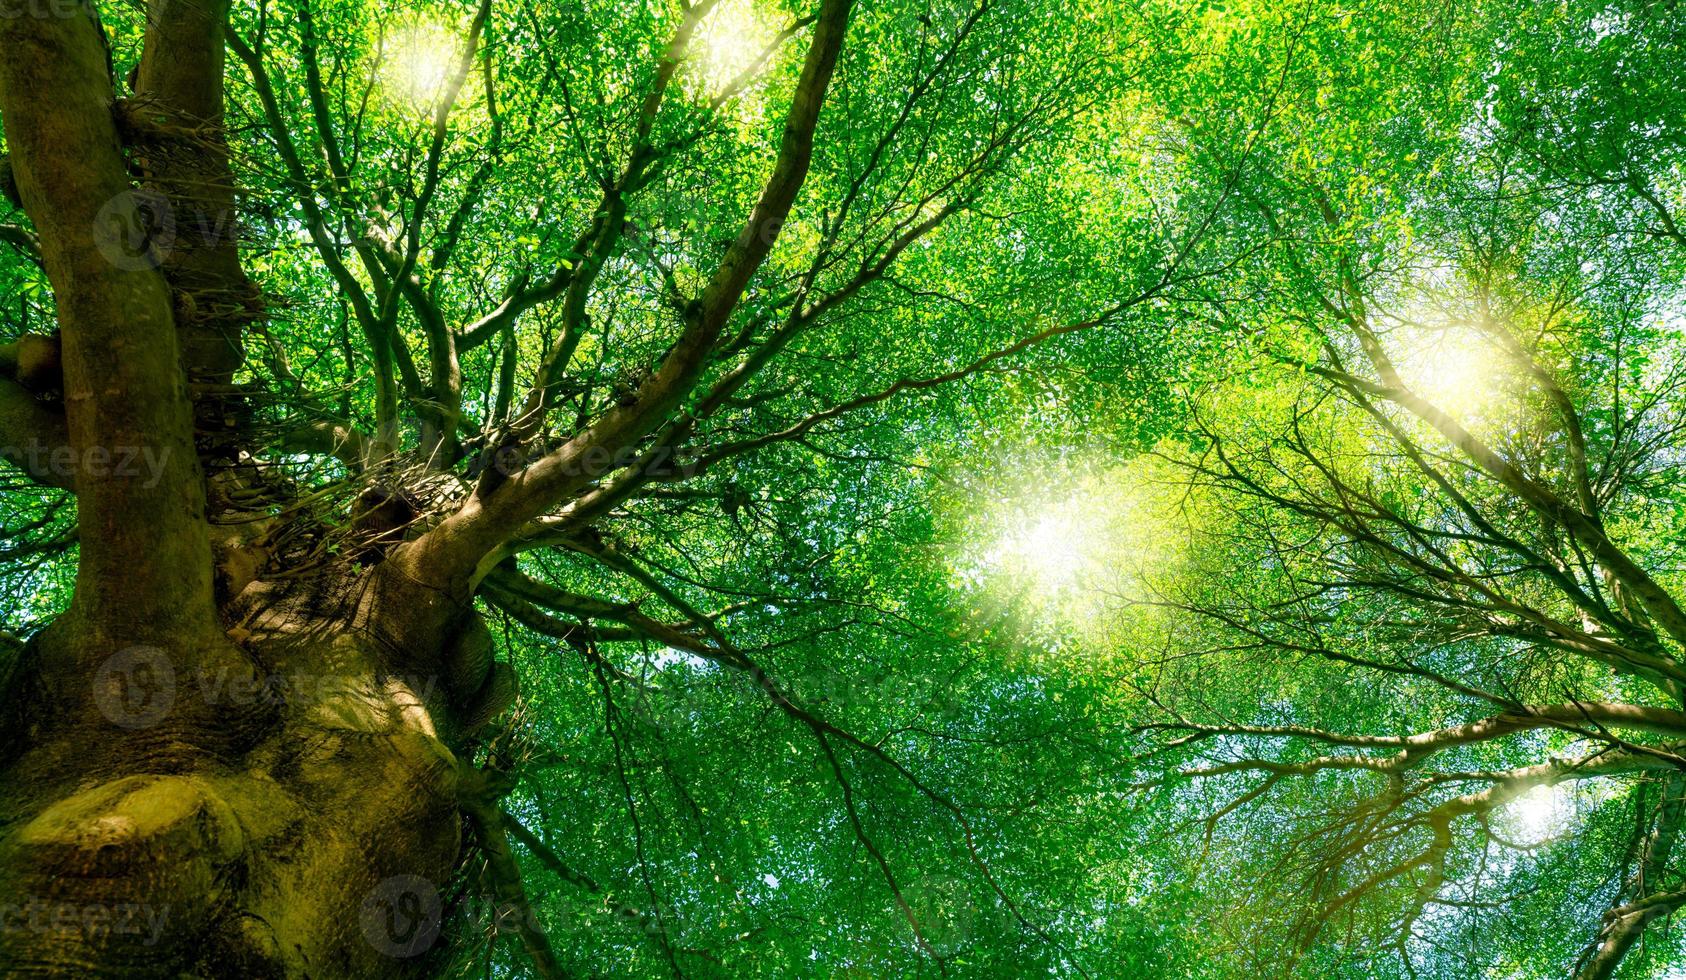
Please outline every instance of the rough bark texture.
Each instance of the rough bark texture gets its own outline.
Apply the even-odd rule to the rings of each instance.
[[[414,970],[438,933],[438,893],[460,858],[461,788],[483,784],[453,753],[513,696],[508,668],[492,665],[490,638],[471,612],[422,592],[383,569],[343,569],[279,586],[255,583],[240,535],[212,534],[202,460],[219,458],[227,401],[202,394],[227,382],[240,362],[239,328],[257,308],[230,235],[233,196],[219,127],[223,5],[158,2],[134,102],[116,102],[99,28],[87,11],[55,5],[0,21],[0,97],[18,190],[38,230],[41,254],[57,299],[62,339],[62,399],[30,389],[19,366],[29,351],[7,347],[0,396],[6,429],[74,454],[70,473],[48,459],[43,476],[77,491],[82,552],[72,609],[22,648],[0,646],[0,894],[6,903],[0,957],[8,975],[368,976]],[[189,240],[163,254],[156,215],[130,180],[153,184]]]
[[[441,928],[442,891],[460,865],[467,826],[488,858],[494,897],[517,908],[526,905],[497,804],[504,780],[470,765],[480,732],[514,700],[514,679],[470,603],[482,566],[515,531],[601,474],[574,465],[582,447],[626,450],[661,426],[690,387],[796,199],[810,162],[815,126],[849,18],[850,0],[824,0],[772,177],[662,367],[618,410],[484,500],[472,495],[447,519],[407,541],[403,521],[363,539],[365,562],[341,561],[262,579],[273,512],[236,505],[264,487],[260,469],[241,461],[243,328],[263,313],[261,297],[241,268],[233,182],[221,123],[223,56],[227,1],[153,0],[132,98],[117,98],[102,32],[90,9],[51,3],[0,19],[0,101],[16,184],[57,302],[60,338],[31,338],[0,349],[0,431],[33,440],[4,450],[29,473],[76,493],[81,551],[71,610],[22,645],[0,635],[0,959],[9,975],[384,976],[420,972]],[[525,920],[515,925],[539,970],[558,972],[544,936]],[[33,446],[65,452],[75,465],[39,464]],[[358,440],[331,428],[303,435],[343,446]]]
[[[370,976],[400,974],[421,965],[438,930],[439,896],[459,858],[460,797],[480,783],[451,750],[466,743],[467,727],[496,713],[512,692],[503,669],[492,664],[490,638],[471,614],[450,630],[378,572],[351,579],[283,589],[254,585],[227,609],[240,660],[228,668],[189,673],[175,665],[210,659],[171,645],[130,647],[89,675],[59,676],[49,665],[87,651],[63,649],[65,633],[55,632],[28,646],[7,687],[6,704],[30,707],[5,719],[0,889],[11,904],[9,928],[0,932],[0,960],[17,976],[96,972],[120,975]],[[386,603],[399,603],[407,630],[392,629]],[[424,624],[436,640],[418,641]]]

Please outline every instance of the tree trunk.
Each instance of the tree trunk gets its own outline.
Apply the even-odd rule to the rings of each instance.
[[[464,804],[484,813],[486,778],[466,764],[473,731],[509,703],[514,687],[507,666],[493,666],[491,636],[464,603],[423,589],[385,565],[252,582],[265,558],[251,537],[209,520],[229,510],[221,484],[239,481],[224,401],[241,358],[240,328],[262,309],[239,264],[230,223],[234,198],[221,131],[222,20],[228,4],[154,0],[135,101],[116,101],[103,36],[88,7],[48,3],[0,20],[0,99],[17,191],[36,228],[62,335],[63,423],[37,425],[30,434],[73,458],[81,547],[71,608],[23,647],[0,643],[0,959],[8,975],[388,976],[417,970],[440,930],[441,891],[460,859]],[[50,410],[35,403],[6,417],[30,426]]]
[[[850,0],[824,0],[770,180],[669,355],[629,402],[498,489],[490,482],[414,541],[379,540],[371,566],[336,561],[312,577],[297,567],[256,580],[274,561],[262,537],[283,505],[241,514],[237,502],[266,487],[260,467],[247,465],[238,385],[245,323],[262,315],[262,301],[239,264],[234,187],[221,120],[226,0],[151,0],[133,99],[117,100],[104,36],[90,6],[45,3],[0,19],[0,105],[17,196],[31,219],[58,312],[63,401],[49,410],[22,381],[23,348],[0,352],[0,418],[77,463],[61,476],[77,497],[80,551],[71,608],[22,647],[0,642],[0,957],[11,975],[387,976],[419,971],[442,926],[443,890],[459,865],[467,825],[487,859],[489,888],[544,976],[560,972],[530,915],[496,802],[508,780],[473,766],[477,732],[514,700],[514,678],[472,607],[473,587],[509,536],[603,473],[605,464],[576,465],[594,450],[625,451],[660,427],[691,385],[798,196],[812,154],[814,130],[848,22]],[[388,405],[375,443],[390,450]]]
[[[53,624],[26,647],[6,684],[0,856],[0,892],[7,900],[0,952],[9,974],[332,976],[397,975],[419,970],[440,932],[444,890],[460,855],[461,804],[479,799],[482,780],[458,755],[473,728],[501,710],[513,692],[506,668],[491,662],[491,638],[477,618],[422,599],[379,570],[282,589],[254,585],[228,606],[231,639],[214,638],[215,651],[187,650],[163,641],[114,649],[90,647],[87,633]],[[92,669],[56,670],[60,663],[87,663]]]

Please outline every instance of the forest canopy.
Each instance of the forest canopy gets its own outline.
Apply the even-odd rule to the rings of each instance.
[[[1686,17],[1673,1],[731,0],[391,2],[384,0],[0,0],[0,845],[0,971],[249,976],[1100,977],[1686,977],[1677,913],[1686,899],[1686,189]],[[149,930],[38,927],[38,912],[71,907],[159,912]]]

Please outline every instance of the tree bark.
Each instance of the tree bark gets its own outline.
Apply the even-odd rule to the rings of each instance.
[[[200,233],[171,259],[129,170],[162,188],[168,211],[227,230],[233,203],[220,127],[221,19],[227,6],[161,1],[153,6],[136,103],[116,103],[100,26],[85,7],[48,3],[0,20],[0,100],[14,173],[56,298],[62,342],[63,414],[0,371],[0,425],[60,449],[72,468],[57,483],[76,492],[82,551],[71,609],[22,646],[0,643],[0,959],[8,975],[116,975],[369,976],[418,972],[439,933],[443,887],[458,864],[461,849],[459,785],[476,780],[457,753],[514,694],[508,667],[491,663],[491,639],[472,612],[379,567],[218,593],[202,453],[216,459],[218,446],[198,444],[190,383],[227,381],[239,363],[238,329],[253,314],[233,238]],[[208,190],[191,199],[171,189],[191,181]]]
[[[440,934],[444,890],[460,858],[461,787],[485,784],[458,755],[476,726],[498,713],[512,695],[506,668],[490,663],[490,636],[471,614],[441,632],[451,639],[422,646],[415,602],[377,571],[285,589],[254,585],[225,610],[241,661],[224,668],[183,671],[182,645],[135,646],[106,658],[89,676],[69,681],[50,669],[56,659],[88,651],[81,633],[49,631],[27,645],[6,679],[0,814],[0,958],[11,975],[124,975],[374,976],[419,973]]]

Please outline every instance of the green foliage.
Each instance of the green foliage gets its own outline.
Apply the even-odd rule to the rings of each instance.
[[[506,806],[572,873],[522,850],[535,913],[569,969],[614,976],[1547,977],[1571,970],[1621,896],[1666,774],[1639,769],[1600,776],[1567,797],[1568,829],[1520,844],[1506,835],[1504,803],[1460,821],[1439,870],[1378,878],[1433,837],[1418,817],[1470,788],[1453,779],[1417,787],[1386,832],[1352,822],[1397,785],[1360,767],[1270,781],[1268,768],[1190,774],[1243,759],[1298,766],[1335,751],[1317,740],[1231,733],[1178,741],[1156,725],[1297,726],[1400,737],[1482,718],[1507,705],[1603,701],[1679,709],[1680,689],[1575,650],[1564,629],[1611,637],[1564,578],[1630,627],[1604,566],[1422,415],[1378,392],[1370,341],[1530,480],[1571,501],[1587,468],[1607,535],[1667,593],[1686,595],[1682,208],[1686,208],[1686,21],[1670,3],[1425,3],[929,3],[891,0],[856,10],[798,204],[706,369],[713,380],[768,343],[793,304],[842,294],[714,412],[702,412],[676,458],[700,470],[643,487],[595,524],[591,546],[534,547],[513,563],[530,578],[724,636],[766,670],[757,676],[599,620],[560,638],[484,605],[525,696],[514,725],[478,756],[520,775]],[[514,295],[594,261],[581,247],[638,136],[640,107],[683,10],[675,3],[497,3],[453,111],[436,122],[435,97],[473,12],[467,5],[322,0],[236,7],[232,29],[261,58],[275,105],[231,55],[227,121],[246,222],[245,262],[275,314],[247,351],[265,454],[306,494],[346,484],[340,461],[276,448],[302,422],[377,428],[379,365],[324,254],[373,297],[380,253],[419,235],[416,285],[448,328],[463,332]],[[439,468],[455,492],[561,338],[578,329],[542,442],[553,447],[601,416],[665,356],[679,331],[672,296],[695,297],[754,204],[773,162],[806,47],[807,6],[726,0],[705,21],[647,138],[666,154],[624,199],[626,226],[571,327],[562,301],[535,303],[512,327],[460,350],[462,455]],[[28,635],[66,603],[75,555],[71,499],[8,470],[0,510],[0,629]],[[1551,727],[1451,748],[1428,771],[1489,774],[1586,752],[1587,735]],[[0,343],[45,328],[54,307],[39,266],[0,244]],[[399,342],[424,383],[404,397],[401,451],[428,452],[428,323],[397,299]],[[519,975],[529,966],[469,903],[455,928],[460,973]],[[1683,955],[1677,934],[1653,927],[1618,975],[1660,978]],[[139,55],[140,13],[107,13],[119,79]],[[884,758],[778,709],[768,684]],[[938,216],[881,275],[856,283],[909,229]],[[1657,627],[1651,649],[1678,667],[1682,640]],[[1651,887],[1682,885],[1678,855]],[[424,190],[436,126],[438,187]]]

